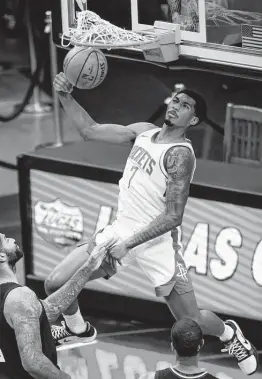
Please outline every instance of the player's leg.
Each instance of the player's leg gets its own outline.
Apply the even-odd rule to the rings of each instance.
[[[91,239],[75,248],[75,249],[58,264],[48,276],[45,281],[45,289],[47,296],[54,292],[69,280],[72,276],[87,260],[89,256],[88,250],[89,252],[95,244],[92,238]],[[89,281],[104,277],[107,275],[104,269],[101,267],[93,273]],[[65,315],[71,315],[76,313],[78,309],[78,304],[76,299],[65,312]]]
[[[89,252],[95,246],[93,238],[79,245],[58,264],[52,271],[48,276],[45,281],[45,288],[47,295],[51,294],[59,288],[69,280],[72,276],[87,260],[89,256],[88,250]],[[105,271],[101,267],[91,275],[90,281],[99,278],[100,278],[106,275]]]
[[[159,243],[153,241],[142,245],[143,249],[136,257],[138,263],[148,276],[155,288],[156,294],[158,296],[164,297],[173,316],[177,319],[184,317],[188,317],[194,319],[201,327],[204,333],[219,337],[224,344],[229,354],[234,355],[242,371],[249,374],[253,373],[257,368],[257,364],[256,351],[245,338],[237,324],[232,321],[223,322],[219,317],[212,312],[207,310],[199,310],[193,288],[192,282],[187,270],[183,259],[180,254],[174,252],[172,245],[172,240],[163,237],[158,239]]]
[[[176,253],[175,255],[174,268],[174,272],[172,277],[169,281],[167,285],[162,285],[156,288],[156,292],[158,296],[162,296],[164,297],[169,308],[174,317],[178,320],[184,317],[188,317],[194,319],[200,326],[204,334],[205,334],[221,337],[226,329],[229,340],[233,335],[233,331],[231,328],[225,328],[224,322],[212,312],[207,310],[199,310],[196,299],[191,279],[188,273],[183,259],[180,254]]]
[[[224,322],[217,316],[213,312],[206,310],[199,310],[196,299],[195,294],[193,288],[190,292],[182,293],[178,293],[176,288],[174,286],[169,295],[164,297],[169,308],[174,318],[178,320],[182,318],[187,317],[192,319],[196,321],[200,326],[204,334],[220,337],[224,334],[226,329],[227,329],[228,339],[231,339],[233,335],[233,328],[228,329],[226,328]]]
[[[90,323],[85,321],[80,311],[77,299],[76,299],[63,314],[64,320],[59,327],[56,325],[52,326],[52,334],[57,346],[58,346],[67,342],[73,342],[80,339],[83,342],[92,342],[96,337],[97,333],[95,328]],[[93,239],[90,240],[74,249],[64,260],[59,263],[49,275],[45,282],[45,290],[48,295],[54,292],[70,279],[75,272],[85,263],[88,258],[88,251],[90,251],[94,245]],[[93,273],[90,279],[91,280],[103,277],[107,275],[103,268],[101,267]]]
[[[237,359],[239,366],[244,373],[249,375],[255,372],[258,366],[256,349],[247,341],[238,325],[234,321],[229,320],[224,323],[216,314],[208,310],[199,310],[196,299],[191,280],[182,257],[178,254],[176,254],[176,266],[173,284],[169,283],[169,287],[165,295],[165,286],[163,286],[162,291],[163,295],[172,314],[177,320],[186,317],[194,319],[200,326],[204,334],[217,336],[225,346],[225,350],[227,351]],[[158,293],[162,292],[158,288]]]
[[[114,236],[118,238],[121,242],[121,231],[118,231],[119,228],[113,224],[113,225],[108,226],[102,231],[96,234],[90,241],[79,246],[68,255],[53,271],[48,277],[45,283],[45,287],[47,294],[51,293],[61,286],[85,263],[88,258],[88,250],[91,251],[94,246],[107,240]],[[57,344],[60,344],[69,341],[80,340],[83,342],[89,342],[96,337],[96,331],[90,324],[85,322],[79,310],[78,302],[76,300],[63,314],[65,321],[62,326],[55,326],[52,328],[52,332]],[[116,272],[105,259],[99,269],[95,271],[89,280],[94,280],[102,277],[107,279],[116,273]],[[117,265],[118,269],[125,267],[130,262],[130,258],[126,257],[122,262],[123,266]]]
[[[256,371],[258,366],[258,359],[256,350],[249,341],[247,341],[238,325],[234,321],[229,320],[224,323],[216,314],[208,310],[199,310],[197,304],[194,292],[193,290],[189,292],[179,294],[175,286],[174,286],[169,295],[164,297],[170,310],[173,315],[177,320],[186,317],[194,319],[200,326],[204,334],[211,335],[219,337],[222,343],[224,343],[225,349],[228,353],[236,358],[240,368],[245,374],[250,375]]]

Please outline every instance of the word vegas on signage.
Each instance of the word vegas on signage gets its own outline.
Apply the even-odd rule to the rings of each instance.
[[[243,247],[244,234],[238,227],[228,226],[220,229],[211,245],[211,240],[210,236],[212,228],[210,223],[197,222],[187,241],[183,237],[184,249],[184,258],[188,269],[194,269],[196,274],[207,276],[209,271],[215,280],[225,281],[233,277],[237,269],[240,256],[239,250]],[[262,265],[262,239],[255,242],[255,248],[251,257],[249,257],[251,274],[256,284],[262,287],[262,279],[261,275]],[[111,222],[114,211],[113,207],[105,206],[101,206],[96,225],[96,231],[104,227]],[[183,234],[183,224],[182,226],[182,236]],[[185,226],[187,226],[185,221]]]
[[[243,247],[243,236],[240,230],[235,227],[228,227],[221,229],[216,238],[214,248],[214,252],[218,257],[209,259],[209,255],[211,250],[209,246],[209,233],[211,225],[203,223],[197,223],[187,244],[184,251],[184,258],[188,268],[194,268],[196,273],[200,275],[207,275],[209,265],[210,272],[215,279],[220,280],[226,280],[231,278],[234,274],[237,268],[239,261],[239,253],[237,249]],[[261,270],[262,258],[262,240],[260,240],[255,249],[251,265],[251,268],[255,282],[259,285],[262,285],[261,275],[259,275],[259,270]]]

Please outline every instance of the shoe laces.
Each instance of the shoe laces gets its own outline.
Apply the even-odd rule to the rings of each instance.
[[[52,330],[51,328],[52,335],[55,340],[69,336],[70,336],[69,332],[66,330],[66,326],[64,320],[63,322],[62,320],[61,325],[62,326],[52,325]]]
[[[233,341],[226,346],[225,348],[220,351],[224,352],[228,352],[228,354],[234,356],[238,361],[242,361],[244,358],[248,357],[248,353],[247,353],[246,349],[237,338],[236,336]]]

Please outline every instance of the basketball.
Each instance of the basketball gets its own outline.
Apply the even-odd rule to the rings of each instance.
[[[104,55],[99,49],[92,48],[74,47],[69,51],[64,60],[63,66],[63,70],[69,82],[74,86],[80,89],[92,89],[100,85],[104,80],[107,74],[108,68],[106,57]]]

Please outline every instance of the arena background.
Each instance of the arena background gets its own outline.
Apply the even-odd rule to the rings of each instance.
[[[208,102],[209,116],[217,125],[224,125],[225,111],[227,102],[257,106],[262,108],[261,83],[246,79],[235,78],[213,73],[202,73],[186,70],[171,73],[153,68],[149,71],[147,65],[137,65],[135,71],[129,62],[122,64],[121,60],[116,60],[110,67],[111,81],[109,77],[103,85],[90,93],[75,90],[74,96],[99,122],[110,121],[126,124],[133,121],[149,119],[168,96],[175,83],[183,83],[203,94]],[[168,329],[172,322],[166,311],[164,320],[143,322],[131,319],[129,314],[105,313],[106,305],[102,311],[89,309],[87,314],[98,328],[101,334],[101,341],[98,346],[90,346],[89,350],[71,352],[61,351],[62,366],[78,378],[85,377],[88,369],[95,373],[95,377],[106,377],[101,371],[105,370],[102,360],[107,361],[107,366],[116,367],[118,378],[125,369],[125,376],[129,378],[128,367],[144,364],[151,369],[155,369],[155,361],[160,362],[158,368],[164,363],[173,359],[169,352]],[[24,112],[18,118],[1,124],[0,154],[1,164],[0,172],[1,178],[0,193],[1,231],[22,243],[18,193],[19,187],[17,172],[17,156],[34,150],[38,146],[55,140],[53,115],[49,113],[39,117]],[[1,78],[0,95],[0,106],[1,114],[7,116],[13,112],[15,106],[21,102],[29,85],[30,69],[26,26],[21,21],[24,9],[21,1],[16,9],[16,29],[6,25],[1,14],[0,51]],[[35,39],[39,50],[45,47],[46,59],[40,82],[40,94],[42,103],[52,103],[49,54],[47,46],[47,37],[43,32],[44,18],[45,11],[50,8],[50,3],[42,1],[41,6],[31,0],[30,9],[33,15]],[[219,132],[210,129],[208,125],[203,124],[189,133],[196,150],[197,157],[213,160],[218,162],[222,161],[222,147],[223,137]],[[220,354],[220,347],[212,338],[208,338],[203,356],[205,365],[217,371],[227,369],[227,373],[238,374],[235,367],[231,370],[231,361]],[[236,318],[257,347],[261,350],[261,322],[249,319],[240,319]],[[69,142],[81,140],[70,121],[62,113],[64,134],[64,141]],[[23,262],[18,267],[19,280],[25,282]],[[58,58],[60,69],[66,51],[58,49]],[[41,258],[38,254],[38,274],[43,275],[47,272],[39,264]],[[43,173],[35,173],[34,179],[37,183],[43,181]],[[253,298],[253,292],[247,302],[253,301],[252,306],[260,299]],[[162,123],[163,113],[156,119],[156,124]],[[103,297],[104,304],[108,303],[110,298]],[[37,186],[34,195],[37,200]],[[96,297],[92,295],[91,301],[95,301]]]

